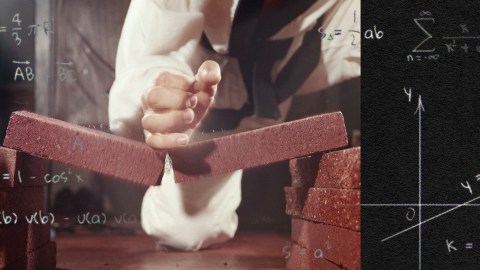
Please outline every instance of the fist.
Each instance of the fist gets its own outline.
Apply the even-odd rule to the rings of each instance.
[[[221,75],[220,67],[216,62],[208,60],[201,65],[196,75],[192,77],[181,74],[164,71],[156,78],[154,87],[145,91],[141,98],[143,113],[142,124],[144,131],[146,143],[152,147],[160,149],[165,149],[187,145],[193,130],[203,118],[208,110],[213,101]]]

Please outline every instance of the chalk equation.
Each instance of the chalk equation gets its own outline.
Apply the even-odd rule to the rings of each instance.
[[[40,28],[44,33],[47,36],[54,33],[52,30],[53,20],[48,21],[44,21],[40,23],[36,24],[29,25],[25,28],[23,28],[22,22],[21,18],[20,13],[15,13],[12,17],[11,22],[11,26],[0,25],[0,34],[5,33],[7,34],[10,33],[16,45],[16,46],[20,46],[23,40],[21,34],[25,32],[27,36],[35,36],[38,28]],[[25,34],[23,34],[23,38],[25,38]]]
[[[474,191],[472,189],[472,185],[471,187],[470,181],[472,181],[473,180],[466,180],[465,182],[461,182],[460,184],[464,189],[468,190],[469,194],[472,195],[474,194]],[[478,188],[480,188],[480,174],[475,175],[475,176],[473,181],[479,183],[478,184]]]
[[[361,41],[362,33],[359,29],[349,29],[347,30],[339,28],[335,28],[332,30],[327,30],[323,25],[316,30],[321,36],[321,40],[334,41],[343,38],[350,38],[350,45],[355,46],[359,46]],[[363,38],[368,39],[376,39],[378,40],[383,38],[384,32],[377,28],[377,24],[371,29],[366,29],[363,34]],[[356,10],[353,13],[353,20],[355,24],[358,16]]]
[[[271,224],[275,221],[272,218],[263,216],[255,216],[252,218],[247,219],[246,223],[249,224],[253,225],[266,224]]]
[[[324,252],[322,248],[318,248],[313,251],[313,252],[308,250],[305,248],[301,248],[298,250],[298,254],[304,256],[305,254],[306,256],[308,252],[312,252],[315,259],[320,259],[324,258]],[[286,254],[284,258],[287,259],[291,257],[292,255],[292,249],[291,245],[288,244],[283,247],[282,252]],[[331,242],[327,240],[325,243],[325,245],[326,245],[324,249],[329,250],[333,249],[332,248]]]
[[[465,250],[472,250],[477,249],[477,246],[474,247],[474,242],[468,242],[460,243],[462,242],[455,243],[455,241],[453,240],[446,239],[446,248],[448,252],[449,253],[453,253],[461,251],[462,249]]]
[[[55,223],[60,221],[65,222],[71,222],[71,217],[61,217],[56,219],[55,215],[53,213],[49,212],[46,213],[41,210],[33,213],[21,216],[14,212],[8,213],[4,210],[0,212],[0,225],[18,224],[19,219],[23,217],[25,221],[29,224],[33,224],[42,225],[49,224],[51,225]],[[140,218],[133,214],[129,214],[125,213],[119,215],[107,216],[105,212],[95,213],[86,212],[81,214],[76,215],[76,218],[73,218],[74,222],[79,225],[103,225],[108,223],[123,224],[136,224],[140,222]]]
[[[413,19],[412,21],[423,36],[423,39],[411,49],[411,53],[406,56],[407,62],[424,61],[435,61],[440,59],[441,53],[452,54],[458,53],[465,54],[480,54],[480,35],[471,34],[469,26],[465,23],[459,23],[455,26],[456,32],[451,34],[445,34],[441,36],[443,46],[439,49],[434,43],[434,30],[437,25],[437,22],[431,11],[423,11],[419,13],[419,17]]]
[[[37,31],[42,31],[46,37],[54,33],[53,28],[53,19],[34,24],[25,25],[20,13],[15,13],[11,19],[11,25],[0,25],[0,35],[11,35],[11,36],[17,47],[21,46],[24,39],[37,35]],[[32,62],[28,59],[14,59],[10,61],[15,66],[15,71],[13,75],[13,82],[32,82],[36,77],[35,71]],[[75,67],[72,61],[67,60],[65,61],[59,61],[55,63],[54,79],[60,82],[72,83],[77,81],[78,75]],[[89,71],[87,69],[83,69],[81,73],[84,75],[88,75]],[[51,75],[47,75],[46,79],[49,80]]]
[[[44,177],[30,176],[22,176],[21,170],[17,170],[17,174],[16,172],[17,177],[16,181],[20,183],[26,183],[30,181],[43,181],[48,184],[51,183],[55,184],[60,183],[65,183],[69,182],[69,175],[74,176],[74,177],[78,184],[84,182],[84,179],[83,179],[81,174],[77,174],[73,173],[72,172],[70,168],[68,168],[68,171],[64,171],[60,173],[56,174],[52,174],[48,173],[44,175],[42,176]],[[2,179],[6,181],[9,181],[13,179],[15,182],[14,176],[13,176],[8,173],[3,173],[2,175]]]
[[[321,27],[317,30],[321,35],[322,40],[326,38],[327,40],[331,41],[341,37],[343,33],[342,34],[342,29],[335,29],[333,33],[331,33],[325,32],[325,28]],[[347,33],[350,33],[351,39],[351,45],[354,46],[359,46],[359,43],[360,39],[358,36],[361,32],[358,30],[348,30]]]
[[[77,74],[76,70],[72,61],[57,61],[56,64],[56,80],[60,82],[64,82],[71,83],[77,81]],[[30,82],[35,79],[35,73],[30,61],[28,60],[13,60],[12,63],[16,65],[14,77],[14,82],[21,81],[25,81]],[[88,75],[88,70],[84,68],[83,75]]]

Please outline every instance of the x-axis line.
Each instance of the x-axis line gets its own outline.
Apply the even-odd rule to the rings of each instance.
[[[381,242],[384,242],[395,237],[413,229],[433,220],[442,216],[459,208],[467,205],[472,202],[477,200],[480,199],[480,196],[466,202],[463,204],[459,205],[437,215],[436,215],[417,224],[407,228],[388,237],[381,240]]]

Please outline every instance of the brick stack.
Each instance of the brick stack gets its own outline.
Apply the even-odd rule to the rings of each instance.
[[[56,250],[55,243],[50,241],[50,222],[42,223],[37,213],[36,221],[31,219],[32,215],[41,211],[45,216],[45,182],[43,177],[48,171],[48,161],[9,149],[0,147],[0,269],[54,269],[56,264]],[[27,222],[26,216],[31,223]]]
[[[285,187],[286,203],[286,213],[292,216],[292,241],[287,260],[287,269],[360,269],[360,147],[322,154],[317,154],[289,161],[292,178],[292,187]]]

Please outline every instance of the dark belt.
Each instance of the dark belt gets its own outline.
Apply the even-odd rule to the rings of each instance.
[[[235,129],[243,118],[251,116],[264,118],[277,119],[281,117],[278,105],[294,94],[316,67],[320,58],[321,35],[316,31],[321,25],[321,20],[318,20],[316,26],[309,31],[305,33],[302,44],[279,73],[273,82],[271,75],[273,66],[277,61],[284,59],[291,45],[293,38],[278,40],[268,39],[305,11],[317,1],[313,0],[299,0],[295,1],[285,0],[282,5],[264,14],[260,12],[264,1],[254,0],[244,0],[239,2],[233,23],[229,44],[229,55],[238,59],[239,65],[248,95],[247,103],[240,110],[226,109],[211,109],[203,121],[200,130],[206,132]],[[211,45],[203,34],[201,44],[211,49]]]

